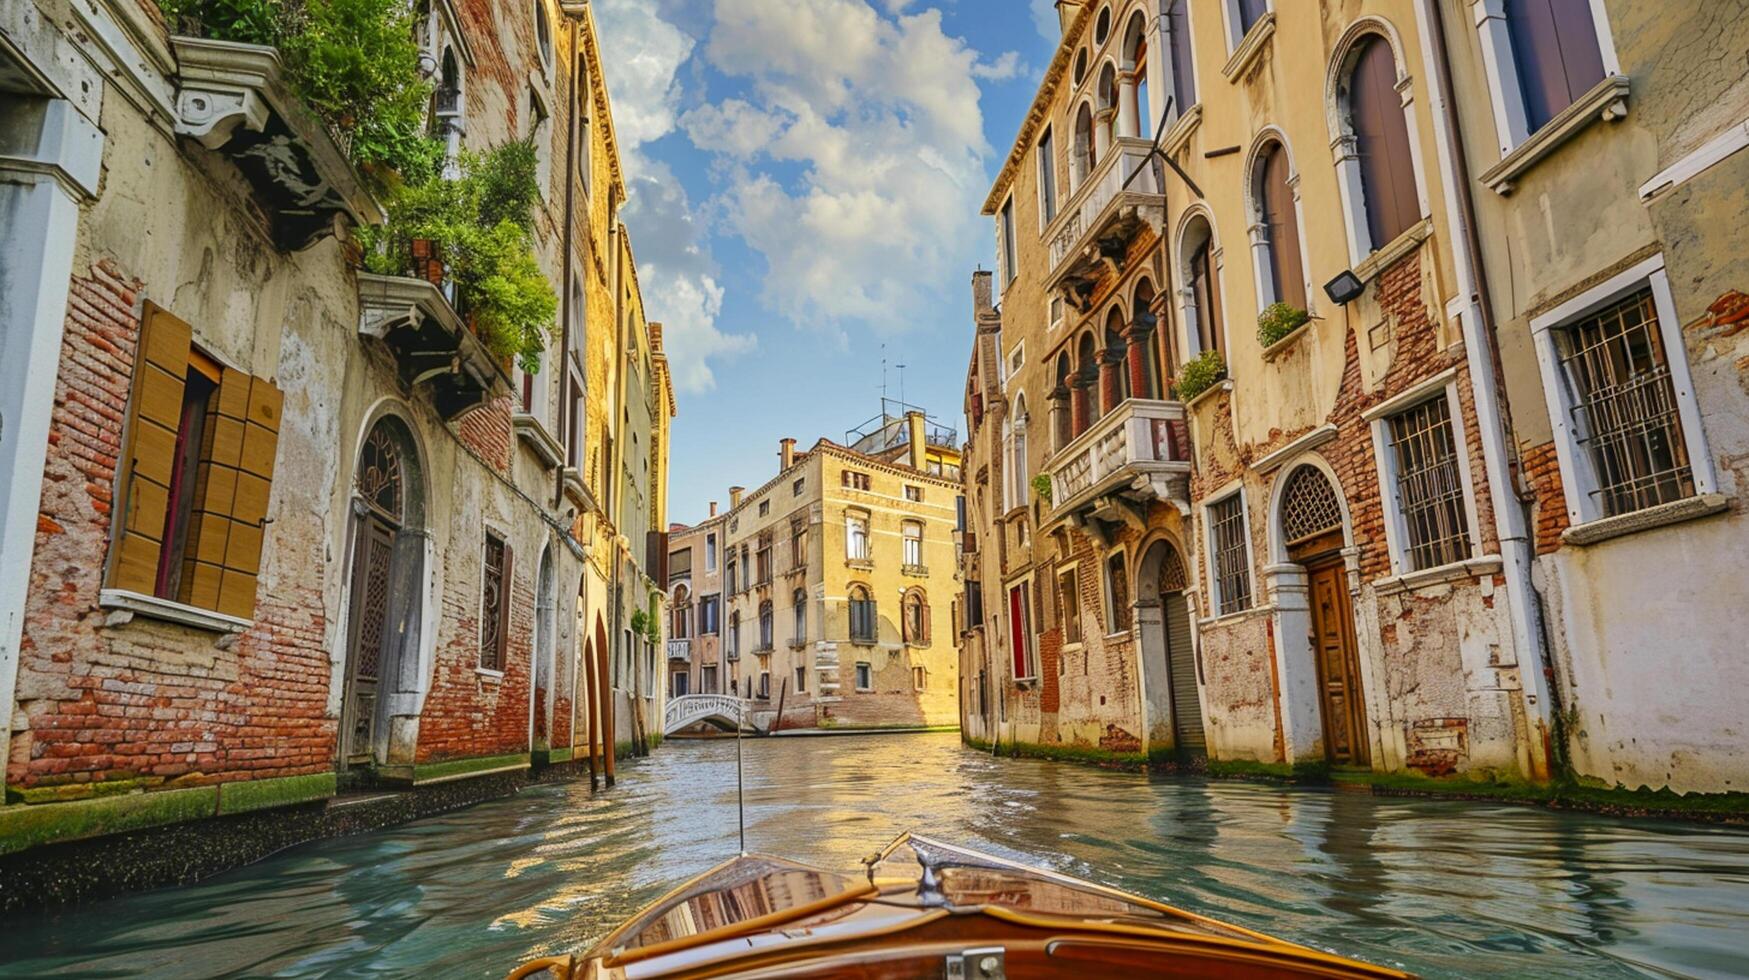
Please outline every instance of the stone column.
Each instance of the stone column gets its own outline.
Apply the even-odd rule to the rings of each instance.
[[[1273,626],[1276,640],[1273,653],[1280,682],[1278,692],[1282,730],[1280,734],[1286,763],[1316,762],[1324,759],[1319,696],[1307,578],[1304,567],[1293,562],[1267,565],[1263,570],[1269,594],[1274,600]]]
[[[1095,166],[1105,161],[1112,148],[1111,130],[1113,121],[1118,110],[1114,106],[1103,109],[1094,115],[1094,127]]]
[[[1117,121],[1117,134],[1121,137],[1135,137],[1139,135],[1136,100],[1136,71],[1123,71],[1118,74]]]
[[[1053,453],[1062,450],[1073,437],[1074,425],[1071,404],[1071,393],[1067,384],[1061,384],[1051,390],[1047,396],[1050,411],[1052,443],[1051,449]]]
[[[1122,400],[1121,385],[1123,366],[1126,360],[1126,348],[1120,344],[1103,350],[1098,359],[1100,364],[1099,383],[1102,415],[1115,410]]]
[[[81,205],[96,196],[103,151],[103,134],[71,101],[46,95],[12,95],[0,100],[0,239],[7,255],[0,265],[0,477],[0,579],[0,707],[9,719],[13,710],[21,639],[54,398]],[[0,767],[8,756],[10,724],[0,724]],[[22,36],[23,55],[52,55],[51,50],[33,51],[40,37]],[[74,69],[60,62],[42,65],[46,76],[54,79]],[[91,71],[81,90],[103,90],[103,80]]]
[[[1070,407],[1071,411],[1071,440],[1085,432],[1090,423],[1089,414],[1089,400],[1087,379],[1084,373],[1075,373],[1068,381]]]
[[[1128,370],[1132,397],[1141,398],[1158,398],[1158,392],[1153,390],[1149,377],[1149,345],[1154,334],[1155,324],[1152,320],[1137,319],[1130,324],[1126,332],[1127,349],[1126,366]]]

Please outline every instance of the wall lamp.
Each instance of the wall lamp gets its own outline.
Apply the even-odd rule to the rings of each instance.
[[[1364,291],[1365,285],[1352,270],[1346,270],[1325,284],[1324,290],[1329,298],[1338,305],[1345,305],[1355,299]]]

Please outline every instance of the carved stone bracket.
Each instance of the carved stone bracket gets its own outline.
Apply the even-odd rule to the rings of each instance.
[[[359,273],[360,335],[382,342],[394,357],[400,382],[408,389],[423,386],[428,390],[433,405],[447,422],[489,401],[512,392],[510,380],[492,354],[462,321],[439,290],[426,280]]]

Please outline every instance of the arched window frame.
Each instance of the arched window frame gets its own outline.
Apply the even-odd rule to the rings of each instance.
[[[1487,82],[1501,155],[1510,153],[1547,125],[1533,131],[1530,125],[1530,113],[1523,90],[1523,77],[1506,10],[1508,0],[1472,0],[1474,22],[1479,36],[1484,72]],[[1605,0],[1589,0],[1588,4],[1603,66],[1603,80],[1593,91],[1620,87],[1625,97],[1626,82],[1615,47]],[[1626,98],[1600,100],[1605,105],[1620,104],[1620,110],[1625,114]],[[1580,96],[1574,104],[1592,102],[1585,96]]]
[[[549,75],[554,61],[554,23],[546,0],[531,0],[531,10],[538,57],[543,75]]]
[[[1069,349],[1065,348],[1057,355],[1055,371],[1052,405],[1053,451],[1062,451],[1074,437],[1072,411],[1070,402],[1074,395],[1068,384],[1073,375],[1072,358]]]
[[[1201,354],[1205,348],[1198,326],[1199,312],[1195,296],[1191,261],[1193,253],[1204,239],[1198,234],[1200,229],[1205,229],[1212,277],[1211,292],[1219,301],[1219,309],[1211,326],[1219,351],[1231,351],[1228,323],[1232,306],[1225,291],[1224,256],[1213,214],[1205,205],[1198,203],[1187,210],[1181,218],[1174,239],[1178,246],[1174,265],[1174,287],[1178,293],[1183,360],[1188,360]]]
[[[1024,506],[1029,501],[1027,436],[1030,419],[1024,392],[1017,394],[1012,412],[1005,422],[1009,437],[1005,445],[1007,453],[1005,463],[1009,477],[1009,508]]]
[[[675,586],[671,603],[672,610],[671,637],[675,639],[688,639],[691,635],[691,609],[690,594],[686,585],[683,583]]]
[[[1103,321],[1103,335],[1101,339],[1102,360],[1116,358],[1112,368],[1116,373],[1116,391],[1113,409],[1132,396],[1127,359],[1127,311],[1121,297],[1109,307]]]
[[[1083,99],[1076,110],[1072,127],[1071,163],[1070,170],[1071,181],[1070,196],[1076,194],[1088,179],[1097,165],[1100,153],[1096,134],[1098,127],[1092,99]]]
[[[872,645],[878,641],[878,606],[869,587],[861,583],[852,583],[847,591],[847,623],[850,642],[860,645]]]
[[[1278,147],[1287,162],[1287,189],[1292,198],[1299,262],[1298,276],[1306,301],[1306,311],[1316,313],[1316,302],[1307,247],[1304,210],[1300,186],[1300,174],[1285,135],[1278,127],[1268,126],[1258,134],[1247,157],[1244,173],[1247,206],[1248,232],[1258,312],[1284,297],[1276,294],[1275,273],[1280,254],[1269,233],[1263,184],[1266,158],[1272,147]]]
[[[1095,160],[1103,159],[1111,152],[1117,136],[1130,134],[1120,132],[1118,122],[1120,111],[1120,75],[1115,60],[1107,58],[1102,61],[1094,88],[1094,104],[1096,108],[1094,118]],[[1096,163],[1089,173],[1098,168]]]
[[[1120,127],[1124,135],[1147,139],[1151,137],[1155,120],[1150,100],[1154,99],[1153,67],[1157,59],[1150,57],[1153,47],[1148,36],[1146,12],[1138,7],[1132,11],[1124,25],[1120,53],[1120,84],[1126,82],[1121,88]]]
[[[772,649],[774,642],[774,616],[773,603],[768,599],[761,601],[758,607],[758,635],[759,651],[768,652]]]
[[[914,588],[907,591],[902,600],[902,612],[901,619],[903,634],[903,642],[912,646],[926,647],[931,643],[930,614],[929,606],[925,592],[920,588]]]
[[[1353,22],[1336,45],[1328,66],[1326,85],[1327,123],[1340,192],[1351,265],[1359,265],[1369,256],[1391,242],[1372,242],[1368,224],[1365,193],[1358,153],[1358,141],[1349,112],[1348,84],[1363,43],[1376,38],[1388,47],[1396,74],[1395,89],[1401,101],[1407,135],[1419,214],[1424,222],[1430,215],[1429,199],[1422,160],[1420,134],[1413,97],[1414,85],[1403,58],[1403,49],[1396,27],[1382,17],[1366,16]]]
[[[1131,391],[1131,397],[1158,399],[1162,397],[1162,382],[1165,375],[1164,366],[1166,362],[1163,336],[1153,306],[1158,293],[1150,276],[1142,274],[1130,290],[1128,306],[1131,329],[1135,330],[1138,323],[1143,323],[1147,334],[1144,362],[1146,390],[1138,392]]]
[[[1076,372],[1082,383],[1080,387],[1073,390],[1073,397],[1082,403],[1081,424],[1073,433],[1077,437],[1095,424],[1100,415],[1101,399],[1099,388],[1099,342],[1094,329],[1082,329],[1076,344]]]
[[[807,607],[807,595],[805,589],[797,588],[792,594],[792,610],[793,644],[800,647],[806,639]]]

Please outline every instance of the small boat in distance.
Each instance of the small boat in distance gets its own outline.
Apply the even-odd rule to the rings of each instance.
[[[615,980],[652,977],[778,977],[943,978],[947,980],[997,980],[1001,978],[1172,977],[1239,977],[1403,978],[1409,974],[1322,952],[1053,871],[1036,868],[907,833],[863,860],[865,875],[840,874],[765,855],[745,855],[729,860],[668,893],[582,954],[531,960],[509,973],[511,980],[552,976],[564,980]],[[908,844],[911,857],[895,857]]]

